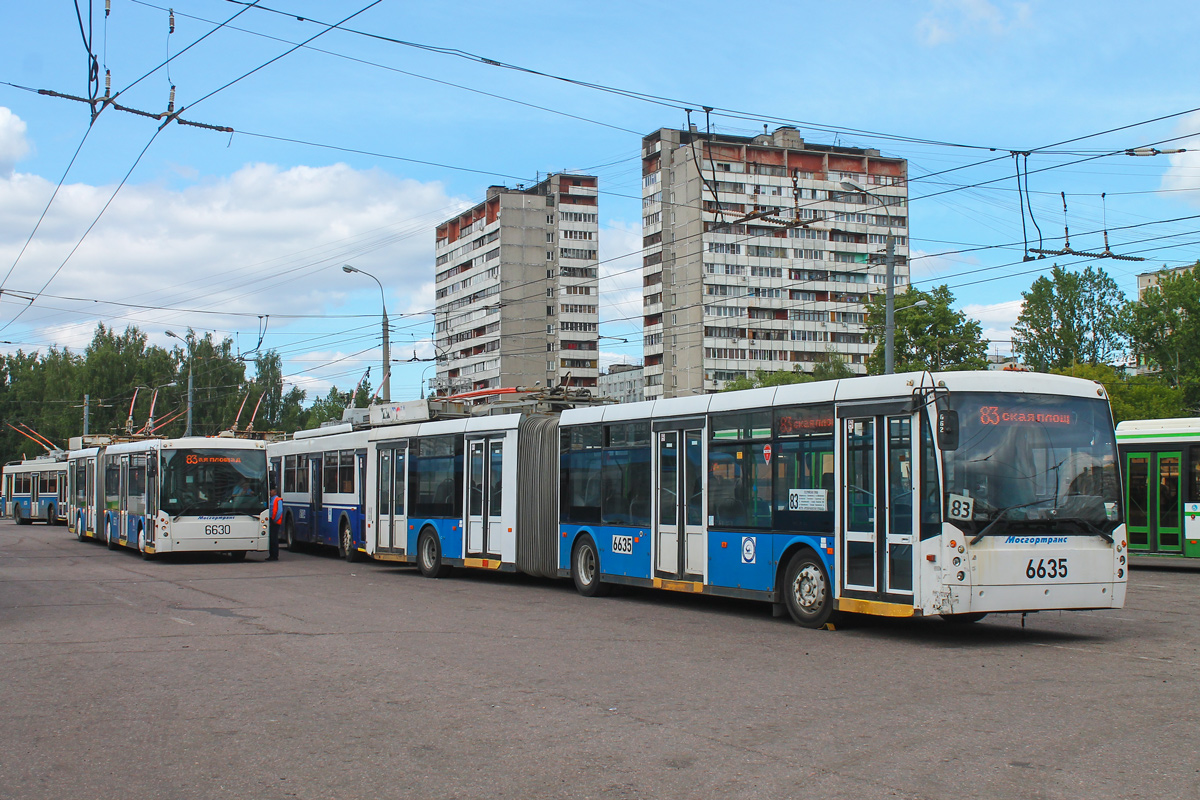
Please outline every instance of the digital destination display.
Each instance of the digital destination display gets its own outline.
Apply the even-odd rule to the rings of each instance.
[[[994,406],[980,406],[979,411],[979,420],[982,425],[1044,425],[1067,426],[1072,425],[1075,421],[1071,412],[1058,410],[1043,410],[1019,408],[1009,408]]]
[[[234,464],[238,464],[242,463],[241,457],[219,456],[207,456],[190,454],[186,456],[186,464],[193,464],[223,463]]]
[[[831,433],[834,426],[834,419],[826,417],[808,417],[787,415],[777,417],[777,431],[779,435],[784,435],[808,433]]]

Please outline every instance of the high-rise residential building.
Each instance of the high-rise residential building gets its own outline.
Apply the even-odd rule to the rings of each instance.
[[[623,364],[612,364],[606,373],[602,373],[599,377],[597,394],[601,397],[612,399],[619,403],[639,402],[645,399],[643,368],[637,365]]]
[[[437,366],[434,390],[443,395],[498,388],[558,385],[569,379],[570,387],[596,387],[598,373],[598,254],[597,177],[555,173],[530,188],[489,187],[485,201],[436,227],[435,334]]]
[[[753,137],[711,134],[691,130],[661,129],[643,138],[643,277],[645,390],[647,399],[716,391],[738,376],[797,367],[806,372],[835,352],[860,374],[875,345],[865,330],[867,301],[885,290],[887,236],[894,239],[895,287],[902,292],[908,283],[907,161],[883,156],[876,150],[805,143],[796,129],[785,127]]]

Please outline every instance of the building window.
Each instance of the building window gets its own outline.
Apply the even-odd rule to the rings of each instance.
[[[546,251],[546,260],[551,261],[549,260],[553,260],[553,251]]]
[[[554,306],[549,304],[546,308],[546,312],[547,316],[553,316],[554,314]]]
[[[554,243],[554,232],[546,232],[546,239],[547,243]]]
[[[549,214],[551,215],[547,215],[547,224],[554,224],[555,222],[555,218],[553,214]]]

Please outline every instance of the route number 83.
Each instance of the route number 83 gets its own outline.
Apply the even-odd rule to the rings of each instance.
[[[1039,559],[1035,565],[1034,560],[1030,559],[1025,572],[1028,579],[1043,578],[1066,578],[1068,573],[1068,566],[1066,557],[1057,559]]]

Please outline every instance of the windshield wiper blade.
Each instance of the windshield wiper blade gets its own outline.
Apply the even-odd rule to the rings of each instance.
[[[969,541],[970,546],[976,544],[984,538],[997,524],[1001,522],[1010,511],[1047,502],[1044,498],[1043,500],[1037,500],[1006,507],[1000,510],[994,519]]]
[[[1078,524],[1087,529],[1087,533],[1101,537],[1109,543],[1112,544],[1114,540],[1111,534],[1106,532],[1087,519],[1080,517],[1072,517],[1068,518],[1055,519],[1054,523],[1064,523],[1068,522]]]

